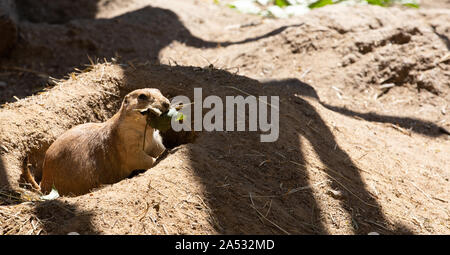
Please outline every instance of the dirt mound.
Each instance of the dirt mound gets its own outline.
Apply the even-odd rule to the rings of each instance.
[[[22,98],[43,90],[49,84],[53,84],[53,78],[62,78],[70,73],[74,72],[74,68],[82,69],[93,61],[113,58],[124,63],[131,62],[143,62],[158,63],[159,51],[175,40],[182,41],[194,47],[216,47],[218,44],[205,41],[192,35],[181,22],[178,16],[171,10],[150,6],[124,13],[107,19],[75,19],[57,24],[20,22],[20,42],[4,58],[0,59],[0,66],[3,71],[0,75],[0,80],[7,84],[1,89],[0,103],[17,101],[13,97]],[[44,1],[58,10],[65,10],[64,6],[54,5],[52,1]],[[72,1],[59,1],[61,5],[65,4],[72,5]],[[49,9],[39,5],[43,10],[50,11]],[[106,10],[113,7],[106,5]],[[34,3],[38,1],[24,1]]]
[[[84,234],[273,234],[364,234],[374,231],[384,234],[427,233],[450,233],[448,202],[450,197],[448,190],[450,157],[449,123],[447,105],[449,101],[447,29],[448,10],[404,10],[373,7],[341,8],[324,8],[298,19],[268,20],[253,16],[245,16],[209,3],[190,1],[152,1],[152,7],[145,1],[128,1],[122,5],[107,4],[100,1],[96,8],[101,19],[75,19],[54,24],[20,22],[22,42],[0,63],[3,71],[0,78],[8,84],[1,96],[2,102],[12,102],[12,95],[27,97],[17,102],[4,104],[0,111],[0,229],[2,234],[32,233],[37,234],[78,232]],[[169,98],[180,94],[193,98],[194,88],[203,88],[203,96],[263,95],[280,97],[280,137],[275,143],[260,143],[259,132],[201,132],[194,143],[181,145],[169,151],[156,166],[138,175],[82,196],[41,202],[29,198],[37,195],[19,188],[21,170],[27,158],[37,179],[45,150],[64,131],[80,123],[105,121],[117,110],[123,96],[131,90],[144,87],[157,87]],[[88,53],[92,59],[114,58],[111,63],[84,66]],[[42,91],[42,83],[53,82],[53,88]],[[67,75],[63,81],[49,79],[48,75],[60,78]]]
[[[439,167],[445,165],[447,146],[442,142],[427,141],[430,152],[420,152],[430,160],[426,167],[433,170],[433,175],[416,172],[420,159],[416,159],[424,141],[420,139],[411,142],[410,137],[383,126],[346,117],[327,110],[312,97],[314,89],[302,82],[276,81],[259,83],[255,80],[218,70],[187,67],[152,66],[123,69],[119,66],[101,65],[89,73],[81,74],[46,93],[10,105],[2,111],[2,135],[1,142],[10,152],[2,156],[7,172],[16,179],[20,174],[19,167],[9,167],[20,162],[12,160],[33,149],[45,147],[70,125],[87,121],[100,121],[115,111],[122,95],[133,89],[143,87],[158,87],[167,95],[186,95],[192,98],[193,88],[203,87],[203,97],[211,94],[221,96],[242,94],[226,86],[234,86],[252,95],[280,95],[280,139],[275,143],[260,143],[258,133],[250,132],[203,132],[195,143],[176,148],[156,166],[143,174],[80,197],[59,199],[51,202],[35,202],[30,205],[18,205],[22,210],[34,213],[27,216],[39,222],[46,233],[65,233],[71,231],[86,233],[341,233],[366,233],[374,230],[384,233],[405,233],[426,231],[408,221],[412,209],[426,205],[428,218],[431,212],[436,221],[427,222],[428,232],[447,232],[445,204],[439,194],[445,194],[447,173]],[[417,197],[421,193],[414,187],[432,182],[433,186],[427,188],[432,204]],[[396,138],[391,145],[379,141],[379,135]],[[420,217],[423,211],[414,209],[414,217]],[[37,97],[43,104],[38,108]],[[42,157],[43,149],[36,155]],[[401,149],[410,146],[408,151]]]
[[[445,27],[448,22],[449,10],[416,11],[375,7],[341,7],[325,7],[304,17],[277,22],[266,21],[249,27],[234,27],[229,30],[247,35],[262,34],[266,31],[278,31],[275,35],[265,36],[256,40],[250,40],[244,45],[238,44],[218,49],[195,49],[176,43],[164,49],[161,55],[162,62],[167,64],[174,55],[181,56],[176,60],[178,64],[204,66],[209,62],[220,68],[261,80],[273,78],[297,78],[313,86],[317,91],[321,101],[360,112],[375,111],[384,115],[421,118],[427,115],[427,119],[440,124],[449,129],[448,117],[442,115],[441,110],[445,111],[450,100],[449,64],[448,31]],[[399,112],[390,110],[391,107],[400,107],[406,110]],[[401,124],[408,129],[415,125],[410,124]]]

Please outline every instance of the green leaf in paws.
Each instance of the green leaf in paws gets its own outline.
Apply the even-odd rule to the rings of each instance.
[[[149,122],[150,126],[163,132],[167,131],[171,126],[171,122],[172,118],[175,118],[175,121],[181,121],[184,119],[184,115],[180,112],[173,108],[170,109],[170,110],[164,113],[159,116],[150,116],[149,114]]]

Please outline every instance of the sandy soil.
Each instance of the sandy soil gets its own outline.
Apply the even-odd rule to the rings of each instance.
[[[84,234],[363,234],[374,231],[384,234],[449,234],[450,120],[449,116],[450,88],[450,12],[448,1],[430,1],[421,9],[366,7],[325,7],[298,18],[276,20],[241,14],[209,1],[146,1],[142,0],[82,2],[84,12],[72,12],[79,7],[60,0],[61,7],[48,2],[19,0],[19,39],[14,49],[0,59],[0,102],[4,103],[0,109],[0,234],[64,234],[74,231]],[[140,87],[158,87],[166,96],[185,95],[192,97],[194,87],[203,87],[203,96],[214,95],[221,97],[246,93],[254,95],[276,95],[280,97],[280,139],[274,143],[259,143],[259,132],[200,132],[195,142],[181,145],[170,150],[156,166],[141,174],[78,197],[66,197],[44,202],[36,200],[36,193],[19,187],[22,168],[27,158],[37,179],[45,150],[64,131],[80,123],[105,121],[117,110],[122,98],[127,92]]]

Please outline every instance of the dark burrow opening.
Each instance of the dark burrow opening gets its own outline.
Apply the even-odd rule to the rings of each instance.
[[[94,19],[97,12],[98,0],[79,0],[75,1],[35,0],[15,0],[16,8],[18,14],[21,21],[26,21],[34,23],[62,24],[77,19]]]

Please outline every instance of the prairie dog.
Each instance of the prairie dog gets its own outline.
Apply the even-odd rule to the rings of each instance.
[[[152,109],[160,113],[167,111],[170,106],[169,100],[163,96],[158,89],[147,88],[134,91],[125,96],[120,109],[115,115],[105,122],[101,123],[88,123],[77,126],[67,131],[54,142],[46,152],[42,170],[42,180],[40,184],[41,192],[46,193],[50,192],[53,185],[61,195],[79,195],[87,193],[103,184],[110,184],[115,183],[129,176],[134,170],[151,168],[156,159],[165,149],[158,131],[147,125],[147,116],[140,112],[146,109]],[[144,129],[146,134],[144,144]]]

